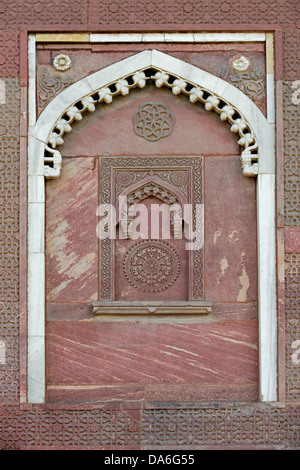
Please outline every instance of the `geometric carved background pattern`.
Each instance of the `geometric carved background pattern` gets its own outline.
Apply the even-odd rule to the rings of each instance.
[[[172,446],[229,445],[283,445],[283,447],[296,446],[300,444],[299,425],[299,409],[288,408],[284,410],[272,409],[263,406],[250,408],[241,406],[242,407],[229,407],[217,409],[210,408],[193,410],[148,410],[143,413],[143,420],[142,441],[145,446]],[[154,428],[156,432],[151,432]]]
[[[285,261],[286,271],[285,275],[286,289],[286,359],[286,397],[287,401],[296,401],[300,402],[300,368],[298,364],[293,361],[293,353],[295,354],[296,350],[300,348],[300,344],[296,349],[291,346],[293,343],[300,340],[300,323],[299,319],[300,305],[300,254],[286,254]]]
[[[17,78],[19,74],[19,33],[15,31],[0,31],[0,60],[1,74],[1,78]]]
[[[284,82],[284,154],[285,160],[284,164],[285,184],[285,226],[300,227],[300,194],[299,190],[300,184],[300,105],[293,104],[292,100],[292,96],[296,89],[293,90],[290,82]]]
[[[210,407],[199,409],[179,409],[175,410],[157,409],[137,411],[90,409],[81,410],[73,409],[43,409],[40,405],[24,411],[12,406],[0,407],[0,449],[16,449],[30,447],[104,448],[156,449],[162,446],[168,449],[174,447],[178,449],[187,448],[194,449],[200,446],[218,445],[249,446],[267,446],[284,449],[294,449],[300,447],[300,409],[292,406],[278,408],[266,405],[242,406]]]
[[[19,201],[19,120],[20,116],[19,53],[20,30],[30,24],[35,31],[41,27],[57,31],[82,29],[83,31],[108,27],[113,31],[135,30],[144,26],[156,24],[162,30],[179,28],[187,31],[205,24],[218,26],[233,24],[237,26],[254,25],[253,31],[261,25],[274,25],[282,28],[283,40],[283,73],[279,78],[287,81],[284,85],[285,165],[285,202],[287,226],[300,226],[299,197],[293,189],[299,175],[299,143],[295,126],[299,121],[299,108],[291,103],[290,81],[300,79],[300,55],[299,51],[300,33],[300,4],[298,0],[225,0],[221,2],[195,0],[183,2],[176,0],[138,0],[132,1],[84,0],[80,2],[73,0],[58,1],[30,0],[25,1],[5,0],[0,7],[0,79],[6,79],[6,105],[0,105],[0,310],[0,338],[6,341],[6,365],[0,365],[0,403],[7,403],[0,410],[0,449],[17,449],[23,446],[85,446],[98,447],[113,446],[150,447],[156,445],[192,446],[213,445],[266,445],[291,448],[300,448],[300,406],[282,408],[254,405],[212,408],[167,410],[158,409],[130,412],[108,410],[48,409],[38,406],[22,411],[17,403],[19,398],[19,278],[18,245]],[[288,401],[300,401],[296,386],[300,371],[291,363],[290,346],[293,341],[300,338],[299,326],[299,269],[295,270],[295,263],[299,263],[299,255],[289,253],[286,257],[286,391]],[[282,59],[278,55],[277,60],[280,69]]]
[[[0,234],[0,340],[5,341],[5,364],[0,364],[0,403],[17,402],[19,391],[19,330],[18,326],[19,306],[19,264],[18,260],[19,250],[18,244],[19,222],[19,129],[20,103],[20,94],[19,79],[5,79],[6,95],[5,104],[0,104]]]

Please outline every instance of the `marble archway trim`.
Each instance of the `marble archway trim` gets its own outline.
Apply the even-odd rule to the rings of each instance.
[[[29,128],[28,159],[28,191],[29,195],[28,214],[28,401],[34,403],[40,403],[45,401],[45,258],[44,235],[45,206],[44,193],[44,177],[59,177],[61,166],[61,159],[58,146],[63,144],[63,133],[71,131],[72,120],[81,119],[85,112],[93,111],[96,103],[103,101],[109,102],[116,94],[127,95],[131,88],[145,86],[143,72],[151,68],[155,72],[153,78],[157,86],[169,86],[174,94],[185,93],[192,102],[201,101],[208,111],[213,110],[219,114],[221,119],[230,121],[232,131],[239,134],[239,144],[243,149],[241,155],[243,171],[246,176],[257,176],[257,198],[259,314],[260,394],[262,401],[277,401],[277,343],[275,257],[275,173],[274,124],[268,122],[256,105],[238,89],[226,82],[200,69],[159,51],[153,50],[136,54],[95,73],[77,82],[62,92],[52,100],[42,113],[34,126]],[[175,81],[169,82],[167,76],[175,77]],[[125,77],[131,77],[130,86]],[[114,93],[109,87],[114,84]],[[75,106],[80,102],[80,110]],[[95,94],[99,98],[95,102]]]

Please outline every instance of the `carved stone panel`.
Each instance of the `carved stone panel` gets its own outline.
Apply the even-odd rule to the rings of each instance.
[[[171,158],[165,157],[129,158],[102,158],[100,172],[100,203],[111,204],[117,208],[116,235],[116,240],[102,239],[100,243],[100,288],[99,297],[101,301],[140,300],[198,300],[203,298],[203,272],[202,249],[191,251],[185,248],[188,241],[185,237],[183,213],[184,205],[190,204],[193,209],[202,203],[202,157],[181,157]],[[126,222],[127,237],[121,235],[125,227],[122,214],[127,208],[130,220],[130,211],[137,203],[142,203],[147,210],[147,232],[134,237],[130,231],[130,223]],[[179,225],[176,211],[170,210],[170,227],[164,227],[165,219],[159,219],[162,225],[153,237],[152,211],[163,204],[167,207],[177,207],[180,217]],[[118,201],[126,196],[126,208],[118,206]],[[167,240],[162,232],[166,228]]]

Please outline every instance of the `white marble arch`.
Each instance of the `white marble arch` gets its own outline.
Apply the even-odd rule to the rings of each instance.
[[[131,56],[88,76],[72,85],[55,97],[44,110],[34,126],[29,127],[28,146],[28,397],[29,403],[43,403],[45,399],[45,252],[44,233],[45,211],[45,178],[59,177],[61,166],[61,158],[57,146],[63,144],[63,134],[72,130],[71,125],[74,120],[80,120],[87,111],[93,111],[97,102],[105,101],[109,104],[116,94],[127,95],[131,88],[145,86],[147,81],[142,73],[149,68],[153,69],[156,86],[169,86],[174,94],[184,93],[192,102],[201,101],[208,111],[213,110],[219,114],[221,119],[230,121],[232,131],[240,135],[239,144],[245,149],[240,153],[244,175],[257,177],[257,229],[258,251],[258,281],[260,401],[277,401],[277,324],[276,301],[275,209],[275,171],[274,124],[268,122],[256,105],[242,92],[232,85],[198,68],[169,55],[155,50],[147,50]],[[177,79],[168,81],[168,75]],[[124,82],[128,77],[132,77],[129,82]],[[80,109],[75,106],[80,103]]]

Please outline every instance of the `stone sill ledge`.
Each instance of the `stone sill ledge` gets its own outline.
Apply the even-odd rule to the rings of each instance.
[[[186,301],[170,302],[166,301],[158,302],[153,301],[141,302],[111,302],[95,301],[91,303],[94,315],[126,315],[130,316],[141,315],[208,315],[212,310],[213,303],[210,301]]]

